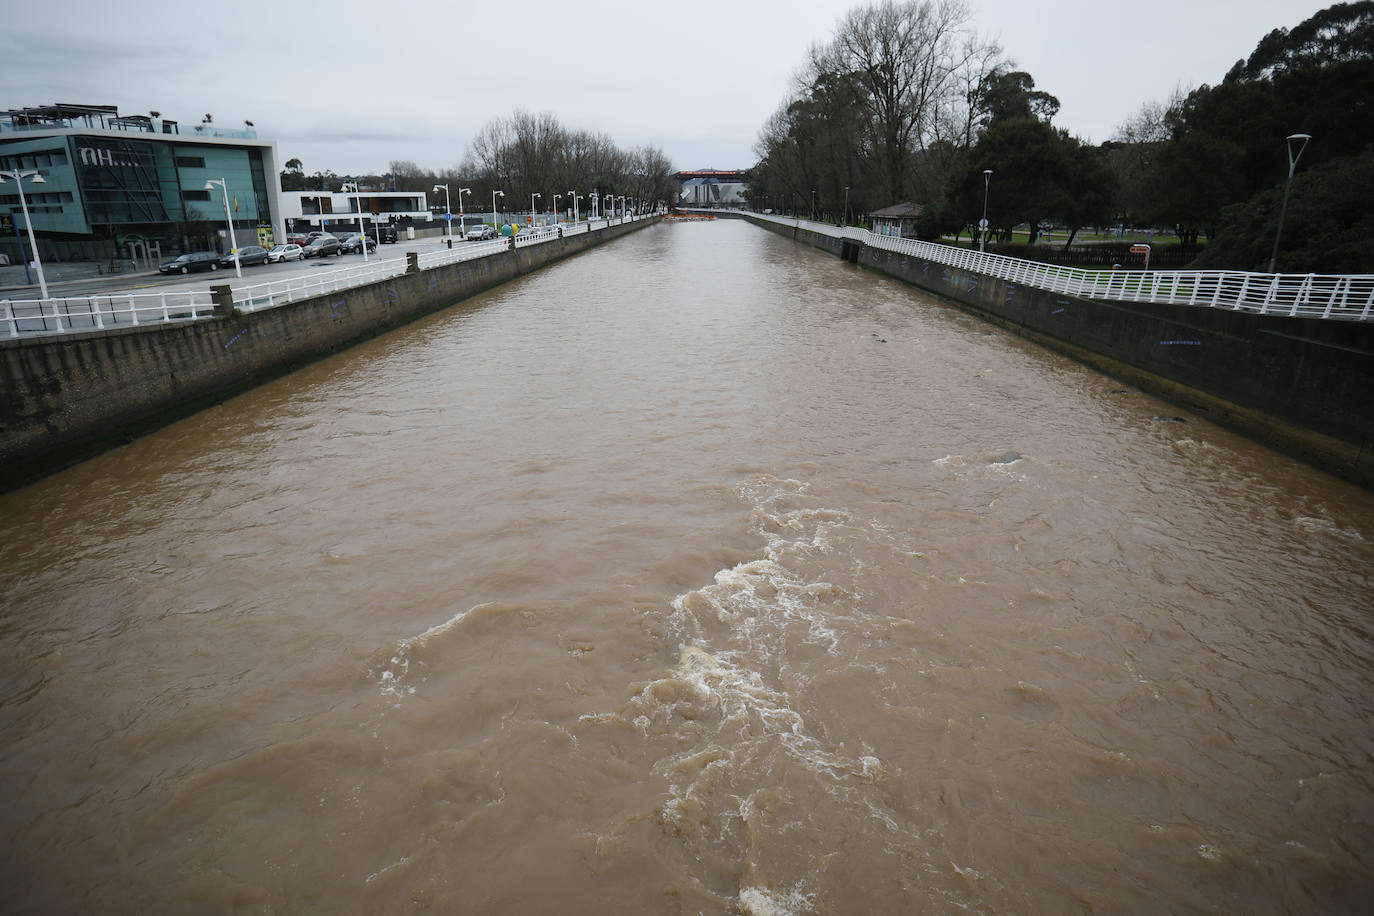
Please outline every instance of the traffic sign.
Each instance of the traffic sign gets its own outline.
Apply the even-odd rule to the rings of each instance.
[[[981,230],[987,230],[989,227],[989,221],[985,218],[979,220],[978,228]]]

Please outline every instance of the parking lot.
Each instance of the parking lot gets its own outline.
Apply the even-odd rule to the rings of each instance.
[[[170,289],[206,289],[213,285],[227,284],[237,287],[315,273],[363,261],[361,253],[247,267],[242,268],[242,278],[237,278],[231,268],[185,275],[163,275],[154,270],[110,275],[96,274],[97,266],[92,263],[61,263],[43,265],[50,298],[73,297]],[[22,300],[39,298],[36,271],[32,269],[27,283],[23,265],[0,266],[0,299]],[[404,259],[409,251],[423,252],[438,250],[447,245],[442,237],[430,237],[380,245],[367,255],[369,260]],[[453,246],[465,244],[455,235]]]

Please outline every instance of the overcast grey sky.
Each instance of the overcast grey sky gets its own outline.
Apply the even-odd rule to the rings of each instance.
[[[750,167],[759,127],[783,100],[810,44],[829,39],[839,16],[859,3],[842,0],[705,0],[668,4],[645,0],[496,0],[445,2],[430,0],[342,0],[195,5],[191,9],[161,0],[54,0],[7,9],[0,38],[0,102],[7,109],[56,103],[115,104],[125,115],[156,111],[193,125],[207,112],[226,127],[252,119],[261,137],[277,140],[282,159],[301,158],[307,172],[378,173],[400,158],[437,170],[459,165],[474,134],[488,121],[520,109],[554,112],[564,126],[607,133],[622,148],[657,145],[679,169]],[[1151,0],[1137,4],[1099,0],[968,0],[976,27],[1063,104],[1055,123],[1092,142],[1102,142],[1146,101],[1167,99],[1174,88],[1215,83],[1272,28],[1294,26],[1331,3],[1314,0]]]

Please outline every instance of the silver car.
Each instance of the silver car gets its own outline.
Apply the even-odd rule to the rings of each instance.
[[[276,245],[269,250],[267,254],[268,263],[276,263],[294,260],[300,260],[304,258],[302,246],[293,243]]]

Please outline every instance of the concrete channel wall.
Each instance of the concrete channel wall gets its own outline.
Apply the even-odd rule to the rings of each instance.
[[[553,263],[654,223],[640,220],[422,271],[265,310],[190,323],[75,332],[58,336],[0,339],[0,369],[3,373],[3,394],[0,398],[0,490],[12,489],[305,364]]]
[[[775,222],[751,219],[756,225],[930,291],[976,315],[1253,438],[1363,486],[1374,490],[1374,323],[1271,316],[1209,308],[1079,299],[1019,284]]]

